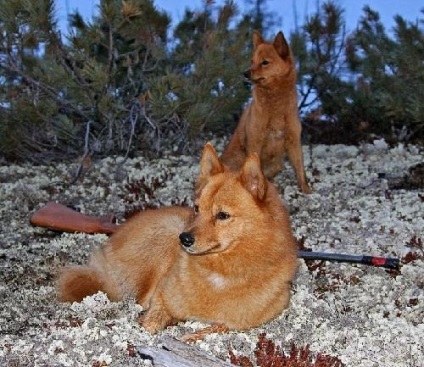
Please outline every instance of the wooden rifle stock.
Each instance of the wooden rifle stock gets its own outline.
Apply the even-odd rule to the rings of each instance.
[[[100,216],[85,215],[73,209],[61,204],[53,202],[48,202],[45,206],[35,212],[30,219],[30,223],[34,226],[38,226],[60,231],[70,232],[97,233],[112,234],[117,230],[118,225],[114,223],[116,217],[112,214]]]

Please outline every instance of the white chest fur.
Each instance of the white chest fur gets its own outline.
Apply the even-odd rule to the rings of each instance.
[[[226,285],[228,281],[227,282],[226,278],[221,275],[217,273],[211,273],[207,278],[211,284],[215,289],[221,289],[225,288]]]

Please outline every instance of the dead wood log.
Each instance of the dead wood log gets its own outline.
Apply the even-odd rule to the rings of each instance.
[[[184,343],[174,338],[165,335],[160,341],[161,347],[140,346],[136,349],[141,357],[150,359],[155,367],[224,367],[231,367],[233,365],[216,357],[212,356],[201,350],[195,346]]]

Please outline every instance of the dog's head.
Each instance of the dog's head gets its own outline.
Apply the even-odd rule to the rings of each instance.
[[[193,219],[184,232],[180,234],[181,245],[188,254],[201,255],[212,253],[217,253],[228,250],[237,244],[249,242],[249,238],[256,235],[257,229],[266,222],[266,215],[263,210],[269,185],[261,169],[259,157],[254,153],[248,156],[239,172],[232,172],[223,165],[212,145],[207,143],[203,151],[200,166],[200,173],[196,187],[196,198],[194,207]]]
[[[282,32],[279,32],[272,43],[264,41],[260,33],[254,30],[252,37],[253,45],[253,53],[250,67],[244,74],[245,77],[249,79],[255,84],[262,85],[266,85],[272,82],[276,78],[280,78],[294,72],[294,63],[289,46]]]

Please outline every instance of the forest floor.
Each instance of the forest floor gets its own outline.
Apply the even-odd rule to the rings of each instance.
[[[337,357],[346,367],[424,367],[424,191],[418,168],[424,160],[422,147],[402,145],[390,147],[381,140],[370,144],[355,146],[340,145],[304,147],[305,162],[313,190],[311,195],[300,195],[290,166],[277,176],[275,182],[290,210],[294,235],[304,247],[317,251],[396,257],[402,260],[401,269],[393,270],[356,264],[299,260],[300,266],[293,287],[290,307],[278,318],[252,330],[210,335],[195,346],[228,362],[230,350],[237,356],[244,355],[255,362],[254,351],[259,335],[263,333],[288,354],[292,344],[300,347],[309,345],[311,352]],[[54,282],[58,269],[67,264],[85,263],[92,249],[105,241],[108,237],[99,234],[61,233],[31,226],[28,221],[31,214],[48,201],[70,204],[84,213],[96,215],[115,213],[121,222],[130,210],[151,206],[192,203],[194,181],[198,173],[199,156],[173,156],[171,151],[164,158],[151,160],[140,157],[128,160],[120,167],[121,157],[103,159],[94,162],[81,180],[69,185],[77,163],[67,163],[45,166],[3,164],[0,169],[0,366],[151,366],[151,361],[142,359],[134,350],[141,345],[156,346],[163,335],[178,336],[203,326],[197,322],[182,323],[153,336],[143,330],[136,321],[141,308],[131,299],[116,303],[111,302],[101,293],[74,304],[62,304],[56,301]]]

